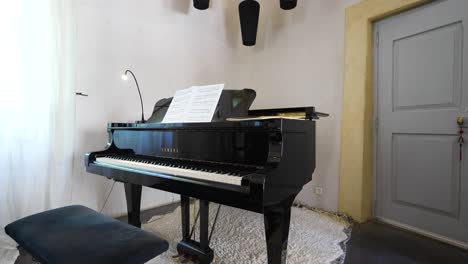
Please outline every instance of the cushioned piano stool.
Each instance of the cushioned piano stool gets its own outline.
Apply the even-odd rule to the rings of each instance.
[[[154,235],[150,233],[102,214],[83,206],[68,206],[32,215],[18,220],[6,226],[5,231],[10,236],[38,262],[50,264],[105,264],[109,263],[116,264],[127,264],[144,263],[164,252],[168,249],[168,243]]]

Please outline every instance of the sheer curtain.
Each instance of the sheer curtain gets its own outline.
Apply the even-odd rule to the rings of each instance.
[[[73,49],[73,15],[72,0],[7,0],[0,0],[0,180],[0,222],[2,229],[0,233],[0,249],[14,249],[16,244],[5,235],[3,227],[14,220],[31,214],[70,203],[71,199],[71,183],[73,159],[74,92]]]

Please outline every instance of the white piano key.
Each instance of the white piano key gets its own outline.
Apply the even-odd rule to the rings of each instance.
[[[135,161],[131,161],[111,158],[105,157],[100,157],[95,160],[100,163],[121,166],[149,171],[190,178],[216,182],[228,184],[241,186],[242,177],[238,176],[234,176],[226,174],[222,174],[209,172],[205,172],[198,170],[185,169],[176,167],[164,166]]]

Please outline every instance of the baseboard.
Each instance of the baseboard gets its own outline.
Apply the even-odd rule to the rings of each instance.
[[[449,238],[440,235],[421,229],[408,225],[400,223],[395,221],[380,217],[376,217],[377,220],[384,223],[412,232],[433,239],[461,248],[465,250],[468,250],[468,244]]]
[[[179,204],[180,200],[178,199],[173,200],[175,201],[170,201],[166,203],[164,203],[154,207],[142,208],[141,209],[141,213],[163,207],[170,206],[174,204]],[[120,213],[118,214],[111,214],[110,216],[113,218],[120,218],[127,217],[127,213]]]

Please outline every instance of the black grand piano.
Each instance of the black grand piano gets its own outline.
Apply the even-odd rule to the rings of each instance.
[[[140,205],[142,186],[173,192],[181,195],[181,220],[182,240],[177,247],[179,254],[187,255],[201,263],[210,263],[213,258],[213,252],[209,245],[209,201],[260,213],[264,215],[264,220],[268,260],[269,264],[286,263],[286,257],[291,207],[296,196],[305,184],[311,181],[315,165],[315,120],[326,115],[316,112],[313,107],[260,110],[248,110],[256,95],[254,89],[224,90],[211,123],[160,123],[172,99],[163,99],[156,103],[152,117],[144,123],[108,123],[109,140],[105,150],[85,154],[85,165],[88,172],[106,177],[124,183],[127,205],[129,223],[140,228]],[[190,197],[198,199],[200,204],[199,208],[200,240],[191,237],[190,226]]]

